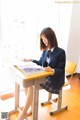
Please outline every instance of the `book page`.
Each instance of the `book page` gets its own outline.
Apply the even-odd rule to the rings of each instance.
[[[23,65],[17,65],[17,64],[13,66],[16,68],[20,71],[24,73],[24,74],[28,74],[27,75],[36,73],[44,71],[43,67],[35,64],[31,62],[27,62],[27,64]]]

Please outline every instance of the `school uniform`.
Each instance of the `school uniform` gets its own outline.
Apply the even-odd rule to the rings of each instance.
[[[65,51],[61,48],[57,47],[55,48],[49,52],[46,50],[43,51],[39,61],[38,60],[34,60],[32,61],[38,65],[45,67],[49,66],[56,71],[55,72],[54,74],[47,77],[46,76],[46,81],[43,83],[39,85],[46,90],[51,93],[56,93],[57,95],[59,91],[62,86],[63,86],[65,77],[65,64],[66,58]],[[48,58],[47,56],[48,54]]]

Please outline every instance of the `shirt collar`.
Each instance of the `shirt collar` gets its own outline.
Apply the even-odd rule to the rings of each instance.
[[[49,51],[53,52],[54,48],[51,48],[51,49],[48,49],[48,51],[51,50]]]

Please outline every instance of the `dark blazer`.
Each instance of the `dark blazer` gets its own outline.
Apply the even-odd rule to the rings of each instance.
[[[62,86],[64,84],[65,74],[65,64],[66,58],[65,51],[62,49],[58,47],[54,49],[53,52],[50,53],[50,60],[48,64],[48,66],[49,66],[55,70],[55,73],[52,75],[47,78],[52,82],[53,89],[55,89],[59,90]],[[46,62],[47,54],[47,50],[44,50],[42,53],[42,54],[39,61],[38,60],[34,60],[32,61],[38,65],[45,67],[46,67]]]

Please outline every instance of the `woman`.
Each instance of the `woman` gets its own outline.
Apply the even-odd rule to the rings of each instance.
[[[64,84],[65,70],[65,63],[66,59],[65,52],[63,49],[58,47],[57,39],[54,31],[49,27],[46,28],[44,28],[41,33],[40,36],[40,50],[42,50],[42,54],[39,61],[37,60],[28,59],[24,59],[25,62],[27,62],[31,61],[37,64],[38,65],[43,66],[45,71],[53,71],[53,75],[51,75],[48,77],[47,78],[45,83],[40,84],[40,87],[46,90],[51,93],[56,93],[57,95],[60,89],[63,85]],[[27,118],[30,113],[27,112],[29,108],[32,104],[33,88],[34,87],[30,87],[26,89],[25,90],[26,94],[27,98],[26,96],[26,101],[24,107],[22,111],[19,115],[17,119],[18,120],[23,120]]]

